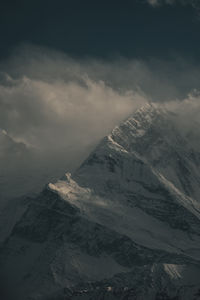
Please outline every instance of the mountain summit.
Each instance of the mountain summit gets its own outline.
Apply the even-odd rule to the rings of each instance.
[[[200,154],[192,145],[188,137],[180,134],[175,125],[176,115],[169,112],[154,104],[147,104],[118,126],[100,142],[98,146],[72,175],[68,173],[55,183],[50,183],[37,197],[23,199],[23,212],[7,237],[2,244],[0,253],[2,278],[8,282],[20,299],[100,299],[146,299],[150,300],[169,299],[198,299],[200,292],[200,205],[199,201],[200,189]]]

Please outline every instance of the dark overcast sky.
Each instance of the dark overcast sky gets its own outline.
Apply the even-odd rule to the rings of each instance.
[[[33,0],[17,1],[1,0],[0,9],[0,58],[4,59],[14,48],[22,43],[28,43],[45,46],[66,52],[71,55],[78,56],[111,57],[115,55],[137,58],[155,57],[166,58],[173,55],[179,55],[191,58],[198,59],[200,55],[200,19],[195,10],[191,6],[173,5],[165,5],[154,8],[143,1],[129,0],[120,1],[114,0],[101,1],[91,0],[53,0]]]

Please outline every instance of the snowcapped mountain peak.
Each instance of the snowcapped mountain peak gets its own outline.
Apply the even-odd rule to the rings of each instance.
[[[145,121],[149,123],[150,123],[157,118],[162,115],[163,117],[166,113],[167,115],[167,111],[164,107],[164,106],[158,103],[149,102],[145,104],[145,105],[138,109],[129,117],[127,121],[131,119],[135,119],[135,120],[143,122]]]
[[[136,114],[137,115],[143,116],[145,118],[146,116],[148,120],[148,118],[147,116],[152,116],[152,117],[156,115],[154,114],[161,114],[159,113],[164,112],[164,108],[158,103],[149,102],[147,103],[137,110],[135,114],[134,115]]]
[[[167,123],[167,117],[169,118],[168,112],[164,109],[161,105],[153,103],[148,103],[139,109],[134,113],[126,120],[119,125],[114,128],[111,134],[114,137],[118,137],[127,136],[127,139],[131,140],[134,138],[139,138],[143,137],[148,130],[152,127],[159,126],[163,124]]]
[[[55,183],[51,183],[35,198],[27,200],[28,205],[1,248],[0,255],[1,266],[16,277],[23,295],[20,299],[43,299],[52,299],[52,294],[61,291],[61,299],[79,299],[79,293],[86,299],[100,299],[101,295],[105,295],[105,299],[123,299],[127,298],[142,299],[178,299],[184,300],[193,299],[200,289],[199,279],[200,269],[200,206],[199,202],[200,186],[200,154],[192,150],[188,139],[181,136],[172,123],[173,116],[159,105],[150,103],[138,110],[106,136],[89,156],[73,174],[68,173]],[[123,288],[122,294],[125,298],[112,296],[112,291],[119,291],[119,285]],[[109,286],[109,296],[105,293]],[[57,293],[55,299],[60,298]]]

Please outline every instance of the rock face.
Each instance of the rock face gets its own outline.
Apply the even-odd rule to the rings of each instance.
[[[25,300],[30,299],[137,299],[145,300],[174,299],[200,299],[200,204],[199,200],[200,190],[200,153],[192,144],[188,137],[181,135],[174,125],[175,116],[154,105],[146,105],[106,136],[74,174],[68,174],[54,184],[50,183],[37,197],[23,199],[23,214],[13,226],[12,231],[2,243],[0,250],[2,294],[6,298]]]

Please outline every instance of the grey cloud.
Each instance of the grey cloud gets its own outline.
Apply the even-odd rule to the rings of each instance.
[[[34,147],[43,149],[47,148],[57,149],[75,146],[79,143],[80,147],[92,144],[110,131],[118,123],[146,101],[164,102],[178,99],[179,100],[185,99],[192,89],[200,89],[199,76],[200,78],[200,67],[192,62],[187,62],[180,58],[175,58],[166,62],[153,59],[147,61],[131,60],[120,57],[111,61],[102,61],[93,59],[75,60],[61,53],[42,48],[33,47],[19,48],[13,56],[6,62],[0,64],[1,73],[0,78],[0,127],[8,132],[12,137]]]
[[[8,189],[14,190],[13,185],[16,179],[9,180],[10,174],[20,174],[21,178],[17,186],[21,185],[20,193],[34,190],[37,181],[43,184],[49,181],[51,177],[60,176],[66,171],[73,170],[97,143],[105,135],[116,125],[138,108],[148,101],[152,101],[164,103],[170,103],[171,107],[178,107],[176,103],[185,103],[188,93],[195,88],[200,90],[199,78],[200,74],[200,69],[198,65],[186,61],[180,58],[175,58],[168,62],[152,59],[147,61],[131,60],[119,57],[109,61],[102,61],[93,59],[75,60],[61,53],[42,48],[33,47],[19,48],[9,60],[0,64],[0,128],[6,131],[15,142],[23,142],[26,146],[26,150],[32,154],[18,156],[18,163],[10,166],[7,175]],[[200,117],[195,107],[196,118]],[[26,180],[27,187],[23,189],[23,185]],[[6,153],[4,158],[6,162]]]
[[[128,90],[141,92],[141,90],[150,97],[154,101],[163,101],[175,98],[184,98],[192,89],[200,87],[198,78],[200,74],[200,66],[195,62],[184,59],[175,55],[166,61],[154,59],[142,60],[126,59],[122,57],[118,57],[108,61],[92,59],[73,59],[64,54],[53,51],[43,48],[26,46],[17,50],[11,59],[4,63],[0,63],[0,68],[4,74],[7,74],[5,79],[0,73],[0,83],[3,79],[4,84],[10,84],[8,78],[19,79],[24,76],[30,79],[49,83],[60,82],[74,82],[81,86],[85,86],[85,79],[87,77],[95,82],[103,81],[107,87],[110,87],[119,93],[127,92]]]
[[[199,152],[200,148],[200,129],[199,131],[200,125],[200,93],[198,90],[194,90],[189,94],[187,96],[184,100],[180,101],[176,100],[177,101],[169,101],[164,104],[163,104],[166,109],[176,114],[176,124],[175,124],[179,129],[180,133],[182,133],[187,136],[188,135],[190,139],[191,142],[197,147]]]
[[[68,146],[75,142],[83,146],[94,140],[98,140],[110,130],[115,125],[137,107],[145,101],[145,97],[140,94],[132,91],[120,93],[107,85],[102,81],[94,81],[87,77],[83,77],[81,83],[74,81],[64,81],[56,79],[49,82],[41,79],[34,79],[24,76],[18,79],[9,79],[9,85],[0,85],[0,120],[1,128],[5,129],[13,137],[35,147],[40,147],[44,148],[49,147],[54,148]]]
[[[61,176],[65,172],[74,169],[103,136],[109,133],[111,129],[138,107],[146,102],[146,97],[142,92],[131,90],[118,90],[95,76],[95,66],[92,72],[88,71],[90,60],[79,63],[61,54],[48,52],[43,54],[44,49],[37,50],[28,48],[1,66],[0,87],[0,129],[6,131],[8,136],[14,142],[9,144],[9,151],[3,144],[6,140],[1,140],[0,162],[1,166],[0,175],[0,199],[10,196],[17,196],[37,189],[56,176]],[[23,143],[26,147],[19,147],[19,142]]]

